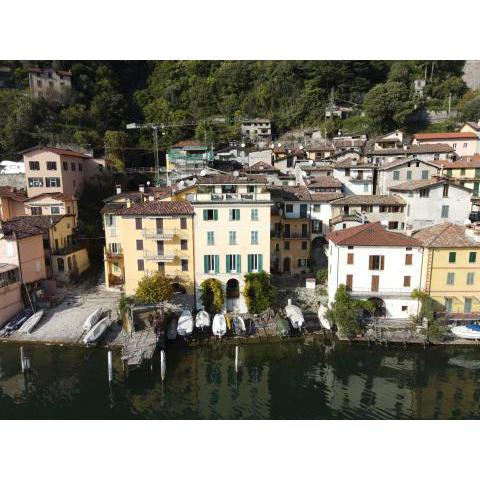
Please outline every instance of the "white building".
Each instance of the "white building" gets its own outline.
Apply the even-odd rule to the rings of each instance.
[[[29,68],[29,85],[31,96],[39,98],[46,98],[47,100],[58,101],[62,103],[66,102],[72,90],[71,73],[70,71],[65,71],[48,68]]]
[[[453,148],[458,156],[472,156],[478,151],[478,147],[480,140],[475,133],[467,131],[461,132],[430,133],[416,134],[412,143],[421,145],[426,143],[435,144],[441,143],[446,144]]]
[[[370,163],[359,161],[354,157],[338,161],[333,167],[333,176],[343,184],[344,188],[344,193],[347,195],[364,195],[373,194],[374,192],[375,166]]]
[[[246,312],[246,304],[242,292],[244,288],[244,274],[251,272],[270,271],[270,215],[271,207],[270,194],[266,189],[265,180],[229,175],[199,177],[197,193],[189,197],[194,209],[195,287],[197,307],[201,307],[200,286],[207,278],[216,278],[222,285],[226,300],[225,308],[230,311]]]
[[[422,249],[419,241],[407,235],[388,231],[379,223],[372,223],[332,232],[328,236],[328,256],[329,260],[328,275],[328,289],[329,303],[333,302],[338,286],[342,284],[346,286],[352,297],[372,301],[376,307],[374,315],[389,318],[401,318],[405,319],[414,314],[418,314],[418,301],[411,298],[412,290],[420,288],[421,282]]]
[[[462,224],[468,219],[471,209],[472,190],[444,179],[441,180],[436,177],[428,180],[416,180],[391,187],[390,191],[402,197],[406,203],[405,216],[406,229],[416,230],[436,224],[449,221],[453,223]]]
[[[272,134],[271,129],[271,123],[270,119],[258,118],[252,119],[246,119],[241,122],[241,133],[242,137],[246,137],[253,141],[266,141],[270,139]]]

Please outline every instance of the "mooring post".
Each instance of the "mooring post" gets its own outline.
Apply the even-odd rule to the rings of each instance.
[[[166,372],[166,358],[165,351],[162,349],[160,352],[161,371],[161,378],[162,382],[164,381]]]
[[[24,373],[26,369],[24,353],[24,348],[22,345],[20,348],[21,366],[21,371]]]
[[[238,363],[239,351],[239,347],[237,344],[235,347],[235,371],[238,372]]]
[[[112,353],[111,349],[110,351],[109,349],[107,354],[108,368],[108,378],[109,382],[112,382],[113,376],[112,354]]]

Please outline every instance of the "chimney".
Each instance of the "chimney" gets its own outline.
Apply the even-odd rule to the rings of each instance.
[[[115,186],[116,192],[117,195],[121,194],[122,190],[121,186],[120,184],[116,184]]]
[[[145,191],[145,185],[143,184],[139,184],[139,192],[144,193]]]

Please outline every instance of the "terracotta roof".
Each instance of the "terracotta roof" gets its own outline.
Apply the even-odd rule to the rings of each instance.
[[[310,192],[311,200],[314,202],[331,202],[332,200],[336,200],[342,198],[343,198],[343,194],[339,192]]]
[[[377,167],[374,164],[361,161],[355,158],[346,158],[341,160],[340,160],[335,163],[333,168],[352,168],[369,169],[373,169]]]
[[[72,74],[70,71],[58,70],[53,69],[49,68],[44,68],[44,69],[37,67],[32,67],[28,69],[29,72],[36,73],[47,72],[51,71],[51,72],[55,71],[58,75],[68,76],[72,76]]]
[[[326,171],[330,171],[334,168],[330,165],[326,164],[318,164],[312,165],[306,164],[304,165],[299,165],[299,168],[305,171],[323,171],[328,170]]]
[[[462,138],[469,139],[467,138],[474,139],[478,139],[478,137],[475,133],[471,132],[445,132],[443,133],[426,133],[414,134],[414,138],[418,140],[453,139],[458,139]]]
[[[445,169],[470,168],[480,168],[480,155],[475,155],[468,157],[463,157],[456,161],[449,161],[445,160],[432,162],[436,165]]]
[[[467,235],[466,230],[464,226],[446,222],[421,229],[411,235],[412,237],[420,241],[423,246],[428,247],[448,248],[469,247],[480,247],[480,243]]]
[[[2,228],[5,234],[12,235],[15,231],[18,238],[23,238],[35,235],[42,234],[52,226],[55,225],[65,217],[75,217],[71,214],[65,215],[53,215],[31,216],[25,216],[15,217],[5,222],[2,222]]]
[[[195,140],[183,140],[185,141],[180,141],[173,145],[171,148],[194,147],[201,147],[208,148],[207,146]]]
[[[73,157],[86,159],[88,158],[92,158],[91,156],[84,153],[79,152],[67,149],[58,148],[43,146],[36,146],[31,148],[18,152],[23,154],[31,152],[37,150],[44,150],[60,155]]]
[[[424,144],[417,144],[408,146],[408,148],[392,148],[376,150],[372,148],[367,151],[367,155],[372,156],[402,155],[408,155],[430,153],[453,153],[454,151],[453,147],[452,147],[447,144],[440,143],[434,144],[422,143]]]
[[[389,187],[390,191],[413,191],[415,190],[433,186],[440,184],[444,184],[449,183],[452,187],[456,187],[471,191],[471,190],[458,184],[452,183],[445,179],[431,178],[424,180],[413,180]]]
[[[319,176],[315,177],[312,177],[307,180],[307,186],[317,187],[334,188],[341,188],[342,184],[339,180],[331,176]]]
[[[306,151],[312,152],[333,151],[335,151],[335,148],[333,144],[329,143],[325,144],[323,142],[319,143],[308,145],[305,148]]]
[[[245,171],[248,172],[269,171],[273,171],[277,172],[280,170],[275,167],[274,166],[263,161],[259,161],[254,164],[250,166],[245,168]]]
[[[174,216],[179,215],[193,215],[194,211],[192,205],[187,201],[152,201],[150,202],[143,202],[135,204],[128,208],[124,208],[117,213],[120,215],[128,216],[147,215]]]
[[[215,175],[199,176],[197,182],[198,185],[227,184],[227,185],[234,184],[248,184],[252,183],[259,184],[259,183],[263,184],[267,183],[265,178],[257,175],[253,176],[236,176],[228,174],[221,174],[219,175]]]
[[[6,186],[2,186],[1,188],[0,186],[0,198],[9,198],[15,201],[22,202],[26,200],[28,198],[23,193],[17,190],[13,187]]]
[[[345,229],[330,232],[326,237],[337,245],[364,246],[387,246],[410,247],[422,246],[418,240],[404,234],[391,232],[385,229],[378,221],[374,223],[368,223]]]
[[[378,168],[381,170],[388,170],[390,169],[406,163],[413,162],[420,162],[427,165],[433,166],[439,168],[439,166],[436,161],[428,161],[416,158],[417,159],[407,158],[399,158],[401,159],[392,160],[394,161],[384,163],[381,167]]]
[[[303,202],[311,200],[311,195],[306,186],[278,186],[269,186],[266,188],[270,191],[273,201],[277,201],[280,200],[293,202],[298,201],[303,201]]]
[[[402,197],[395,195],[350,195],[345,197],[331,202],[332,205],[405,205],[406,203]]]
[[[25,198],[24,202],[27,203],[34,201],[39,200],[43,198],[50,197],[63,201],[71,201],[73,198],[64,194],[61,192],[54,192],[50,193],[45,193],[37,195],[33,197]]]

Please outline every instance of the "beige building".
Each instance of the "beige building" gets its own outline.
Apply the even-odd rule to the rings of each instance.
[[[77,200],[75,198],[69,197],[60,192],[56,192],[54,193],[44,193],[31,198],[26,199],[24,202],[24,213],[27,215],[68,215],[73,214],[76,221],[78,214]]]
[[[0,221],[4,221],[8,220],[13,217],[23,215],[25,214],[24,202],[27,198],[23,193],[19,191],[12,187],[7,186],[5,187],[0,187]]]
[[[19,270],[17,266],[15,265],[4,263],[0,263],[0,328],[13,316],[22,310],[24,306],[21,294],[21,286]]]
[[[242,292],[244,285],[244,275],[251,272],[270,271],[270,214],[271,202],[265,179],[228,175],[220,175],[199,177],[197,184],[197,193],[190,196],[195,214],[194,240],[195,244],[195,285],[197,306],[201,306],[200,293],[200,286],[205,279],[212,278],[219,280],[225,293],[226,302],[225,307],[228,311],[238,310],[240,312],[246,312],[246,304]]]
[[[25,171],[27,186],[27,195],[29,198],[44,194],[50,194],[60,192],[70,198],[78,198],[82,191],[86,181],[98,171],[106,165],[104,159],[94,159],[89,155],[71,150],[58,148],[37,146],[22,152],[25,165]]]
[[[70,71],[65,71],[48,68],[29,68],[29,86],[31,95],[37,98],[44,98],[50,101],[56,101],[62,103],[67,102],[72,90],[71,77],[72,75]]]

